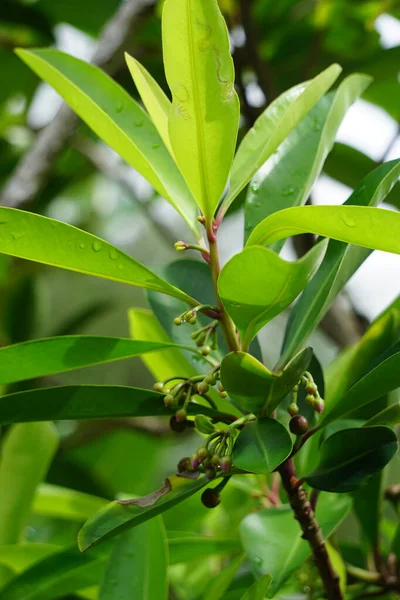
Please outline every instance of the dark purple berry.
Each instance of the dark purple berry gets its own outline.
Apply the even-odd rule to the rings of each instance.
[[[204,506],[211,509],[217,507],[220,503],[221,502],[220,495],[218,492],[211,488],[207,488],[203,493],[201,497],[201,500]]]
[[[299,435],[304,435],[307,431],[309,426],[308,422],[306,418],[300,415],[294,415],[290,421],[289,426],[291,432],[296,435],[301,436]]]
[[[186,421],[177,421],[176,416],[172,416],[169,423],[170,425],[171,430],[177,433],[179,433],[183,432],[186,428]]]

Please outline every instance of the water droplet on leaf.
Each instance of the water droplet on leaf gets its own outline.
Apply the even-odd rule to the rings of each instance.
[[[11,233],[12,238],[17,241],[18,240],[25,236],[27,234],[24,232],[15,232]]]
[[[158,149],[160,147],[160,143],[156,143],[158,142],[154,143],[153,142],[152,148],[154,149]]]
[[[116,249],[111,249],[109,253],[109,256],[112,261],[113,261],[117,260],[119,255]]]
[[[139,128],[143,126],[143,121],[144,120],[140,119],[135,122],[135,126]]]
[[[283,187],[282,194],[284,196],[290,196],[294,194],[296,190],[295,189],[293,186],[288,186],[284,188]]]
[[[122,112],[124,106],[122,102],[118,102],[116,106],[116,112],[118,113]]]
[[[259,184],[255,182],[253,182],[250,187],[252,192],[255,194],[258,194],[259,190]]]
[[[92,248],[94,252],[98,252],[101,251],[102,247],[102,245],[100,241],[96,241],[92,243]]]
[[[263,563],[263,562],[262,558],[258,557],[254,557],[254,561],[257,566],[261,566]]]
[[[86,244],[84,243],[80,243],[79,245],[80,249],[84,250],[86,248]]]
[[[346,215],[342,215],[342,220],[346,226],[350,227],[352,228],[356,226],[356,222],[354,218]]]

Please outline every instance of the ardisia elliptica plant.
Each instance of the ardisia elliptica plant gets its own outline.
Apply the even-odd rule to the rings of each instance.
[[[216,1],[165,0],[162,27],[165,69],[172,102],[142,65],[129,55],[125,58],[146,110],[98,68],[52,49],[18,51],[19,57],[63,97],[92,130],[142,175],[182,216],[193,236],[193,241],[176,241],[176,251],[198,250],[199,260],[177,260],[158,275],[107,242],[64,223],[24,211],[0,207],[0,249],[2,253],[147,289],[151,311],[130,311],[132,339],[79,336],[54,337],[0,348],[0,382],[5,384],[140,355],[159,380],[151,390],[114,386],[71,386],[20,391],[0,398],[0,423],[142,416],[168,417],[173,432],[193,428],[199,433],[198,450],[178,462],[177,473],[167,478],[159,490],[145,497],[112,502],[91,516],[78,535],[82,552],[119,533],[101,591],[101,598],[110,598],[111,580],[122,586],[115,563],[122,557],[129,567],[127,548],[148,538],[153,551],[164,544],[159,515],[198,492],[205,507],[215,508],[234,485],[255,502],[241,517],[240,534],[243,553],[226,564],[203,598],[222,598],[240,565],[256,579],[231,598],[256,599],[274,596],[311,554],[322,583],[314,583],[316,598],[354,598],[360,593],[400,592],[399,533],[385,555],[381,553],[377,533],[366,538],[377,564],[369,571],[350,564],[348,591],[340,553],[328,540],[354,503],[362,525],[373,521],[356,491],[371,495],[381,487],[381,472],[398,450],[394,426],[400,422],[400,405],[388,403],[389,394],[400,386],[400,305],[398,300],[374,322],[359,344],[330,366],[325,384],[322,369],[307,339],[351,276],[374,249],[400,254],[400,213],[377,208],[400,177],[400,159],[379,165],[342,206],[304,206],[347,109],[370,83],[370,78],[359,73],[345,78],[330,92],[342,69],[334,64],[315,78],[293,87],[270,104],[236,148],[240,112],[227,31]],[[217,240],[219,228],[231,204],[245,188],[245,248],[220,268]],[[272,370],[263,364],[256,336],[263,327],[298,300],[291,309],[279,362]],[[312,248],[298,260],[289,263],[278,255],[286,238],[308,232],[318,236]],[[151,574],[146,596],[137,586],[135,598],[165,599],[168,587],[163,579]],[[12,598],[13,580],[4,589],[4,599]]]

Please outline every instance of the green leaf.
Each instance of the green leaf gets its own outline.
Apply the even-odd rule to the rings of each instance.
[[[129,505],[113,502],[94,515],[88,520],[80,531],[78,538],[79,548],[83,551],[100,542],[138,525],[160,514],[191,496],[210,482],[204,477],[195,480],[173,475],[166,479],[164,485],[159,491],[137,500],[137,505]]]
[[[326,158],[332,148],[339,126],[348,108],[369,84],[371,79],[364,75],[355,74],[348,77],[341,83],[336,91],[322,98],[282,144],[278,153],[273,155],[252,181],[246,200],[245,216],[246,220],[245,227],[246,238],[255,226],[270,214],[288,207],[301,205],[305,203],[316,179],[320,173]]]
[[[99,600],[113,600],[117,598],[135,598],[139,600],[152,599],[166,600],[168,592],[167,576],[168,556],[168,550],[165,529],[161,517],[157,517],[125,533],[119,537],[110,556],[103,581],[100,587]]]
[[[187,183],[206,218],[210,220],[225,188],[235,149],[240,112],[239,101],[234,88],[234,72],[227,29],[216,0],[206,0],[194,3],[189,0],[166,0],[163,11],[163,51],[166,75],[173,99],[169,117],[169,134],[176,161]]]
[[[335,572],[339,577],[339,584],[342,594],[345,595],[347,580],[347,575],[346,566],[342,556],[338,550],[330,543],[326,541],[326,547],[330,561]]]
[[[270,585],[272,579],[271,575],[264,575],[255,582],[245,593],[240,600],[264,600],[267,591]]]
[[[32,505],[32,512],[38,515],[66,519],[70,521],[83,522],[95,512],[103,507],[108,503],[105,499],[78,491],[73,489],[47,483],[42,483],[37,487]]]
[[[307,369],[312,358],[312,349],[308,348],[299,353],[280,371],[271,371],[255,358],[247,353],[235,352],[228,354],[221,363],[221,382],[228,393],[241,407],[255,414],[261,414],[266,410],[270,415],[279,403],[293,388]]]
[[[2,600],[52,600],[58,597],[63,597],[69,594],[96,584],[101,578],[107,561],[100,554],[92,553],[82,555],[77,548],[73,547],[47,556],[10,581],[2,590]]]
[[[311,554],[310,545],[302,538],[302,534],[299,524],[293,517],[293,511],[288,504],[283,506],[260,511],[248,515],[241,524],[241,537],[252,571],[257,578],[267,574],[272,576],[272,582],[268,590],[268,597],[274,596],[294,571],[304,563]],[[321,494],[316,508],[316,517],[321,527],[325,540],[331,535],[343,520],[351,508],[351,500],[348,496],[328,494]]]
[[[367,248],[385,251],[400,254],[400,240],[398,234],[400,226],[400,213],[373,207],[341,205],[337,206],[306,206],[289,208],[270,215],[255,228],[248,239],[247,246],[260,245],[268,245],[285,238],[304,233],[311,233]]]
[[[256,422],[248,424],[240,433],[235,443],[232,456],[234,465],[241,469],[255,473],[271,473],[290,455],[293,446],[290,434],[284,426],[280,422],[275,419],[269,418],[259,418]]]
[[[229,554],[239,552],[241,548],[240,540],[236,539],[223,539],[203,537],[193,537],[191,534],[185,535],[181,532],[177,532],[177,536],[183,537],[171,537],[171,532],[168,532],[168,540],[170,559],[170,565],[199,560],[209,556]]]
[[[305,478],[308,484],[314,488],[334,492],[347,492],[357,489],[369,478],[388,464],[398,449],[397,437],[392,430],[381,426],[364,428],[352,428],[339,431],[327,438],[322,445],[319,452],[320,459],[319,465],[316,470]]]
[[[285,92],[269,105],[243,139],[236,154],[231,170],[230,189],[221,207],[221,214],[225,214],[229,207],[240,192],[267,160],[271,156],[290,133],[328,90],[341,72],[339,65],[334,64],[313,79],[298,85]]]
[[[243,338],[245,348],[260,329],[289,306],[306,286],[320,265],[327,247],[327,240],[316,245],[302,258],[293,262],[285,261],[276,254],[272,250],[258,246],[250,247],[231,258],[222,269],[218,282],[219,295],[227,311],[237,326]]]
[[[19,543],[17,544],[13,544],[0,546],[0,564],[7,567],[16,573],[22,572],[26,570],[36,563],[56,552],[61,550],[60,546],[46,543]]]
[[[26,50],[19,49],[17,53],[21,59],[43,79],[52,86],[95,133],[151,183],[157,191],[169,201],[183,217],[197,237],[199,233],[196,205],[181,175],[157,131],[147,114],[129,95],[125,90],[98,68],[54,49]]]
[[[381,425],[386,426],[395,426],[400,424],[400,402],[396,402],[375,415],[368,420],[363,426],[368,427]]]
[[[353,509],[363,531],[371,547],[375,547],[379,539],[379,527],[382,514],[383,484],[383,472],[380,471],[372,476],[366,484],[352,494],[354,500]]]
[[[81,385],[36,389],[13,393],[0,397],[0,424],[7,424],[23,422],[84,419],[150,416],[171,416],[171,410],[165,407],[163,401],[163,395],[151,390],[121,386]],[[190,403],[188,407],[188,414],[204,414],[208,416],[217,416],[223,414],[199,404]]]
[[[164,92],[143,65],[133,57],[125,52],[125,58],[130,72],[144,104],[166,147],[172,153],[168,129],[168,118],[171,107],[171,103]]]
[[[49,265],[132,285],[151,289],[174,296],[192,305],[197,303],[184,293],[166,282],[131,257],[107,242],[67,224],[32,213],[10,208],[0,207],[0,253],[9,255]]]
[[[95,336],[76,336],[57,337],[31,341],[0,348],[0,384],[6,384],[36,378],[55,373],[59,373],[94,365],[130,358],[146,353],[177,347],[176,344],[159,342],[135,341],[129,339]]]
[[[400,524],[398,524],[395,533],[392,543],[391,550],[395,555],[397,559],[400,559]]]
[[[221,600],[229,587],[239,568],[243,562],[245,557],[245,554],[240,554],[214,578],[210,582],[206,589],[205,593],[201,596],[203,600]]]
[[[320,427],[324,427],[329,423],[350,413],[400,387],[400,341],[379,358],[376,364],[360,379],[331,407],[329,405],[320,422]]]

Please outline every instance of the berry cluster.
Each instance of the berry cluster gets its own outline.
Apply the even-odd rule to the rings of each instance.
[[[299,415],[299,408],[297,404],[299,386],[303,384],[306,394],[305,400],[316,412],[321,413],[324,409],[324,402],[319,394],[317,385],[315,383],[311,374],[307,370],[303,375],[298,383],[292,390],[292,400],[287,409],[289,414],[292,418],[289,424],[290,431],[297,435],[303,435],[307,432],[309,425],[307,419],[303,416]]]

